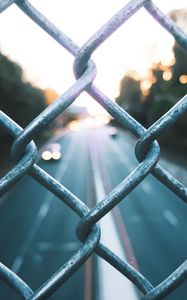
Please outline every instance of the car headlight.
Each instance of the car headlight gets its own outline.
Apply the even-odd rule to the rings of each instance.
[[[49,151],[44,151],[42,154],[42,158],[47,161],[51,159],[52,157],[52,153]]]
[[[52,155],[52,159],[57,160],[61,158],[61,153],[58,151],[53,151],[51,157]]]

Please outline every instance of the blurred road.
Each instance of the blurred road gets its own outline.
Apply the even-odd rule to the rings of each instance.
[[[0,202],[0,261],[17,273],[35,290],[66,262],[69,257],[79,248],[80,244],[76,237],[75,229],[79,219],[66,205],[49,193],[30,177],[24,177]],[[180,265],[187,258],[187,239],[185,233],[187,209],[180,199],[150,176],[113,210],[112,215],[119,237],[121,245],[129,261],[143,273],[153,285],[157,285]],[[98,129],[87,129],[69,134],[58,140],[62,148],[62,159],[57,162],[40,162],[40,165],[89,206],[93,206],[95,199],[95,193],[93,183],[93,160],[89,161],[91,156],[96,155],[99,162],[97,166],[105,193],[108,193],[121,182],[138,163],[134,155],[134,145],[132,140],[127,136],[120,134],[114,138],[110,136],[107,129],[103,127]],[[97,299],[97,284],[94,279],[92,269],[97,269],[94,259],[81,268],[73,277],[50,298],[54,300],[67,300],[71,299],[84,300]],[[187,282],[165,299],[170,300],[186,300],[187,290]],[[0,283],[0,299],[7,300],[12,299],[19,300],[4,284]],[[115,294],[117,300],[124,299],[124,294]],[[97,153],[93,154],[92,147],[93,143]]]
[[[113,210],[113,214],[120,237],[123,245],[126,250],[129,261],[142,272],[142,273],[153,285],[157,285],[176,269],[187,257],[187,238],[185,232],[187,216],[187,207],[181,200],[150,175],[140,184],[140,185],[121,202],[117,208]],[[116,137],[110,138],[104,129],[94,134],[99,154],[99,162],[106,192],[108,193],[122,181],[133,169],[138,164],[134,154],[135,142],[127,135],[120,135]],[[169,300],[186,300],[187,290],[187,281],[169,296],[164,299]]]
[[[11,190],[0,208],[0,260],[15,272],[29,284],[35,290],[43,283],[65,263],[74,253],[79,248],[80,244],[75,233],[75,228],[80,219],[69,208],[31,178],[25,178]],[[62,148],[62,159],[58,161],[41,162],[40,166],[60,181],[75,194],[84,201],[91,201],[90,194],[90,176],[88,152],[85,134],[77,134],[73,133],[64,137],[59,140]],[[87,282],[86,287],[90,287],[89,278],[85,273],[91,267],[89,263],[87,269],[83,268],[65,284],[63,288],[55,293],[51,299],[74,299],[76,294],[76,299],[84,299],[84,294],[91,293],[85,289],[85,281]],[[0,299],[6,300],[15,299],[21,299],[17,297],[1,284],[0,289]]]

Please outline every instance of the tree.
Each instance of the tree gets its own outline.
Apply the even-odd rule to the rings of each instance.
[[[140,81],[135,80],[132,76],[127,75],[121,80],[120,85],[120,91],[119,95],[116,99],[116,102],[123,108],[138,121],[144,125],[146,124],[146,117],[143,100],[143,97],[140,86]]]
[[[24,127],[38,114],[43,110],[46,106],[45,98],[42,91],[38,88],[34,87],[29,83],[24,81],[23,76],[23,72],[21,68],[15,63],[10,60],[5,56],[0,53],[0,70],[1,68],[0,77],[0,109],[2,110],[20,125]]]
[[[47,88],[43,90],[43,94],[44,93],[47,104],[49,105],[54,102],[57,98],[59,98],[60,95],[54,90],[50,88]]]
[[[150,126],[157,120],[182,98],[187,92],[187,51],[185,50],[179,45],[176,42],[173,47],[174,59],[169,65],[163,65],[161,62],[155,65],[150,69],[149,76],[146,80],[140,80],[138,81],[126,75],[122,80],[120,86],[120,95],[115,99],[119,104],[128,111],[131,115],[145,126]],[[161,139],[164,143],[173,144],[176,146],[187,149],[187,138],[186,134],[187,130],[187,114],[186,114],[178,120],[176,122],[166,133]],[[183,10],[172,11],[170,15],[179,26],[181,26],[183,30],[187,29],[186,21],[187,11]],[[145,91],[143,85],[144,81],[145,81],[148,87]]]
[[[34,87],[23,79],[23,72],[20,66],[9,59],[4,55],[0,53],[0,109],[20,125],[24,127],[43,110],[47,106],[43,92],[38,88]],[[10,145],[12,141],[11,137],[5,132],[4,128],[0,128],[0,137],[1,141],[0,146],[1,157],[5,157],[2,154],[9,152]]]
[[[176,43],[175,44],[173,50],[175,59],[175,63],[171,66],[163,66],[160,62],[156,67],[151,70],[155,78],[155,83],[151,87],[148,95],[145,100],[149,103],[150,110],[149,108],[148,122],[150,125],[156,121],[159,118],[167,111],[185,95],[187,91],[187,86],[185,83],[185,78],[187,79],[186,72],[187,74],[187,52]]]

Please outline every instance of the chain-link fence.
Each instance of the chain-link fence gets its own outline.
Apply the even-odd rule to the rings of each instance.
[[[0,279],[17,292],[24,299],[46,299],[51,295],[81,267],[94,252],[108,262],[131,281],[141,291],[143,299],[161,299],[170,293],[186,280],[187,274],[187,265],[186,261],[167,278],[156,287],[152,286],[148,279],[126,262],[117,257],[114,253],[100,242],[100,229],[96,223],[141,183],[144,179],[150,173],[185,202],[187,201],[187,188],[158,164],[160,151],[159,146],[155,139],[164,131],[170,129],[171,125],[181,117],[187,110],[187,96],[185,96],[162,117],[147,130],[109,98],[100,91],[93,83],[96,73],[95,64],[91,58],[92,53],[104,42],[123,24],[142,7],[162,26],[168,31],[183,48],[187,51],[187,37],[172,20],[156,7],[154,3],[149,0],[132,0],[115,15],[101,28],[80,48],[26,0],[1,0],[0,5],[0,12],[4,11],[14,3],[32,20],[75,57],[74,70],[76,81],[69,89],[30,123],[24,130],[5,114],[0,111],[0,124],[7,132],[15,138],[12,148],[12,156],[16,163],[12,169],[0,180],[0,194],[3,195],[27,173],[65,203],[82,218],[77,228],[77,235],[82,242],[82,246],[51,278],[34,292],[24,281],[0,262]],[[125,179],[122,186],[117,187],[100,202],[90,209],[79,199],[51,176],[35,164],[37,151],[33,141],[35,134],[42,130],[69,106],[83,91],[87,92],[93,99],[103,106],[106,111],[139,139],[136,145],[135,150],[139,164]]]

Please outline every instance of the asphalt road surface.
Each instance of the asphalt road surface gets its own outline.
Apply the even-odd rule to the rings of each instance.
[[[62,202],[28,176],[23,179],[4,197],[0,201],[0,261],[13,270],[35,290],[42,284],[70,258],[80,245],[75,233],[76,226],[80,218]],[[181,200],[150,175],[136,189],[121,202],[117,209],[112,210],[111,219],[115,226],[121,248],[129,262],[139,269],[153,285],[157,285],[178,267],[187,258],[187,239],[185,231],[187,223],[187,209]],[[120,134],[115,137],[109,136],[107,128],[87,129],[77,132],[73,132],[59,139],[62,149],[62,159],[56,162],[39,162],[40,166],[60,181],[66,187],[89,206],[93,206],[94,202],[100,200],[123,180],[138,163],[134,155],[134,146],[132,140],[128,136]],[[137,296],[127,296],[126,292],[115,286],[115,280],[106,281],[108,271],[102,267],[98,268],[99,263],[94,257],[49,298],[55,300],[68,300],[72,299],[81,300],[95,300],[102,296],[102,300],[123,299],[134,300]],[[187,282],[164,299],[171,300],[187,300]],[[0,300],[21,299],[0,281]],[[100,195],[97,186],[94,191],[94,185],[100,185]],[[112,297],[109,287],[115,292]],[[112,241],[112,230],[108,239]],[[115,273],[109,279],[115,279]],[[103,294],[97,290],[104,290]]]

